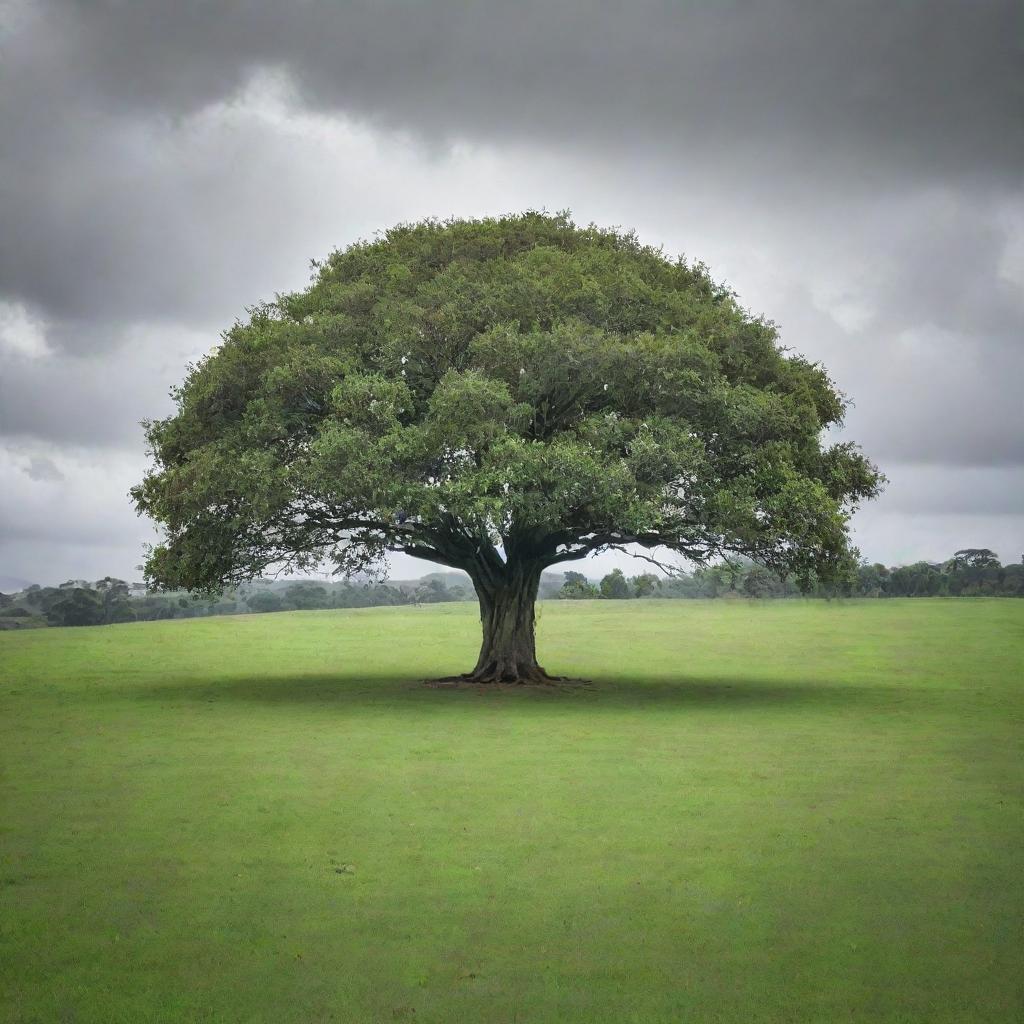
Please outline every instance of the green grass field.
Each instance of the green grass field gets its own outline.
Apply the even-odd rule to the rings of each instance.
[[[0,634],[0,1020],[7,1022],[437,1022],[972,1022],[1018,1022],[1024,1017],[1024,601],[911,601],[843,603],[620,602],[541,605],[539,646],[548,669],[592,680],[590,687],[530,690],[430,689],[418,681],[470,667],[477,644],[476,608],[466,605],[287,614]]]

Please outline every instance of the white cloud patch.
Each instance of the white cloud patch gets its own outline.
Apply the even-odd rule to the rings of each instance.
[[[44,323],[38,318],[32,315],[24,303],[0,301],[0,360],[21,358],[36,359],[50,354]]]

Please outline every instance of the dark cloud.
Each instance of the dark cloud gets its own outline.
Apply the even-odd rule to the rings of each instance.
[[[617,5],[571,0],[554,5],[537,0],[513,4],[442,0],[420,5],[384,0],[356,2],[239,2],[226,9],[197,0],[51,3],[24,20],[15,68],[44,65],[60,86],[71,83],[107,110],[184,115],[233,92],[254,68],[283,67],[294,77],[309,105],[360,113],[442,138],[477,136],[596,140],[603,150],[618,140],[721,160],[729,152],[761,153],[770,166],[791,156],[846,165],[846,177],[903,167],[920,177],[972,174],[982,178],[1016,177],[1024,147],[1021,35],[1024,13],[1012,0],[943,0],[900,4],[878,1],[723,0],[713,4],[680,4],[666,0]]]
[[[0,49],[0,111],[5,143],[0,163],[1,286],[52,314],[100,319],[116,299],[131,298],[126,310],[192,313],[215,306],[231,276],[224,267],[266,239],[255,211],[268,183],[242,141],[221,135],[215,143],[221,165],[251,214],[235,224],[217,216],[222,185],[210,176],[210,162],[183,148],[170,127],[232,96],[261,69],[289,75],[306,105],[414,132],[432,144],[467,138],[544,144],[633,159],[640,188],[647,161],[669,160],[685,178],[699,168],[723,183],[793,202],[812,189],[865,191],[955,181],[996,190],[1017,189],[1024,156],[1024,71],[1020,44],[1024,9],[1012,2],[935,0],[929,4],[837,1],[809,4],[788,0],[707,4],[479,3],[236,3],[228,9],[198,1],[12,3]],[[188,290],[181,287],[176,271],[206,236],[220,256]],[[125,254],[153,261],[129,298],[93,285],[116,280]]]

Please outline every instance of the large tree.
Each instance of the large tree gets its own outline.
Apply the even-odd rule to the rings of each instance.
[[[148,558],[148,578],[164,586],[216,591],[278,566],[301,570],[330,559],[342,573],[362,572],[394,550],[468,572],[479,598],[484,642],[471,678],[482,681],[542,681],[548,677],[535,659],[534,604],[542,571],[550,566],[625,545],[670,552],[701,562],[735,551],[804,580],[833,578],[850,567],[846,525],[853,506],[876,493],[881,477],[852,444],[823,444],[823,430],[842,421],[845,402],[821,367],[780,348],[774,324],[752,315],[698,263],[670,259],[626,232],[576,226],[567,216],[530,213],[497,219],[406,224],[315,263],[311,287],[249,311],[175,391],[177,413],[146,426],[155,466],[133,493],[139,509],[164,525],[165,539]]]

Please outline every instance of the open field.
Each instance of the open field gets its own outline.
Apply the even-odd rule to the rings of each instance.
[[[479,641],[475,607],[460,605],[238,617],[0,634],[0,1022],[437,1022],[1001,1022],[1021,1020],[1024,1001],[1024,601],[913,600],[848,603],[610,602],[541,606],[541,659],[550,670],[592,679],[590,688],[535,691],[430,690],[416,681],[470,667]]]

